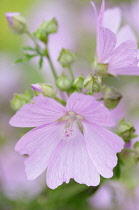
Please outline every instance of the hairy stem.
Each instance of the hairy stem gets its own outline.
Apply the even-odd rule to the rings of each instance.
[[[70,66],[69,65],[68,69],[72,78],[73,81],[74,79],[74,75]]]
[[[58,77],[55,69],[50,56],[47,48],[47,52],[46,56],[48,60],[51,70],[55,80],[56,81]]]

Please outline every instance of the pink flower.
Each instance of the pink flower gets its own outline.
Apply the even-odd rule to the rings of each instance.
[[[105,0],[103,0],[99,14],[98,15],[94,4],[93,2],[92,4],[96,12],[97,20],[97,62],[100,63],[104,64],[108,64],[108,73],[112,74],[113,75],[139,75],[139,69],[138,65],[139,59],[137,58],[138,54],[138,48],[135,36],[133,32],[129,26],[127,25],[118,30],[121,22],[121,12],[119,8],[109,9],[105,11]]]
[[[95,186],[99,184],[101,175],[106,178],[109,178],[113,176],[113,169],[117,163],[117,158],[116,153],[120,152],[123,149],[124,143],[120,137],[104,128],[102,126],[113,126],[113,122],[111,118],[109,110],[104,105],[97,101],[93,96],[85,95],[77,93],[74,93],[68,98],[66,108],[51,98],[47,98],[41,95],[34,97],[34,104],[26,104],[14,115],[10,121],[10,125],[18,127],[37,127],[27,133],[20,139],[15,148],[16,151],[22,154],[29,154],[25,161],[25,169],[29,180],[33,180],[37,177],[47,168],[47,184],[50,188],[54,189],[64,182],[68,183],[72,177],[76,182],[90,186]]]

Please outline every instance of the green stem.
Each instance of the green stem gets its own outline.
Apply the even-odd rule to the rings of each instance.
[[[66,105],[66,102],[63,100],[55,96],[54,99],[61,103],[62,105]]]
[[[74,75],[72,71],[71,66],[68,67],[68,68],[72,78],[73,81],[74,79]]]
[[[35,45],[36,51],[41,57],[42,55],[42,51],[34,36],[27,30],[25,31],[27,32],[25,32],[28,37],[33,41]]]
[[[52,71],[53,77],[54,75],[55,81],[56,81],[58,77],[55,69],[50,56],[47,48],[47,52],[46,56],[47,58]]]
[[[51,58],[49,54],[48,49],[47,50],[47,54],[44,55],[47,57],[47,58],[52,71],[53,75],[55,79],[56,82],[57,78],[58,77],[53,64]],[[33,35],[27,30],[26,29],[26,33],[34,43],[37,50],[40,55],[42,55],[40,47],[37,42]]]
[[[36,40],[32,34],[31,34],[27,29],[25,33],[28,35],[28,36],[34,43],[37,49],[41,49],[40,48]]]
[[[132,152],[130,153],[135,153],[135,151],[131,149],[125,148],[124,147],[123,151]]]

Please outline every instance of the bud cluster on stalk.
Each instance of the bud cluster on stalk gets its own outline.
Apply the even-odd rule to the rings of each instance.
[[[60,53],[57,59],[63,69],[63,73],[59,76],[54,66],[51,59],[48,47],[49,37],[52,34],[58,32],[58,24],[57,19],[53,18],[49,20],[45,20],[36,30],[33,34],[30,33],[26,24],[25,18],[19,13],[6,13],[6,17],[10,26],[14,32],[20,34],[24,33],[31,38],[34,43],[34,46],[27,46],[23,47],[24,53],[23,58],[18,59],[17,62],[28,61],[34,57],[39,56],[39,68],[42,69],[44,59],[47,59],[53,74],[55,80],[55,84],[56,88],[55,88],[54,89],[53,85],[43,83],[31,84],[32,89],[36,95],[42,94],[47,97],[57,98],[57,92],[56,87],[58,90],[66,92],[69,95],[74,92],[83,92],[87,94],[92,95],[96,94],[100,92],[102,93],[102,98],[99,100],[103,100],[104,105],[109,109],[114,109],[119,103],[123,95],[113,87],[106,86],[103,82],[103,77],[112,76],[107,73],[108,64],[102,64],[98,63],[96,57],[93,62],[92,73],[90,68],[90,74],[86,76],[82,74],[76,77],[73,71],[73,66],[77,59],[77,54],[68,49],[63,48]],[[18,104],[19,97],[16,96],[16,104]],[[42,47],[38,41],[42,42],[44,47]],[[12,103],[15,104],[15,96]],[[16,105],[11,105],[14,107]],[[61,102],[64,104],[65,102]]]

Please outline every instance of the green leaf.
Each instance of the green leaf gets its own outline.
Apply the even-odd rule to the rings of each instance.
[[[23,62],[25,60],[22,58],[20,58],[16,60],[15,63],[15,64],[18,63]]]
[[[29,51],[27,50],[31,51],[35,51],[37,50],[30,46],[23,46],[22,48],[25,52],[26,50]]]
[[[20,63],[21,62],[28,61],[37,56],[37,54],[29,54],[25,53],[23,58],[20,58],[15,61],[15,63]]]
[[[32,59],[32,58],[37,56],[37,54],[29,54],[25,53],[24,56],[24,61],[28,61]]]

